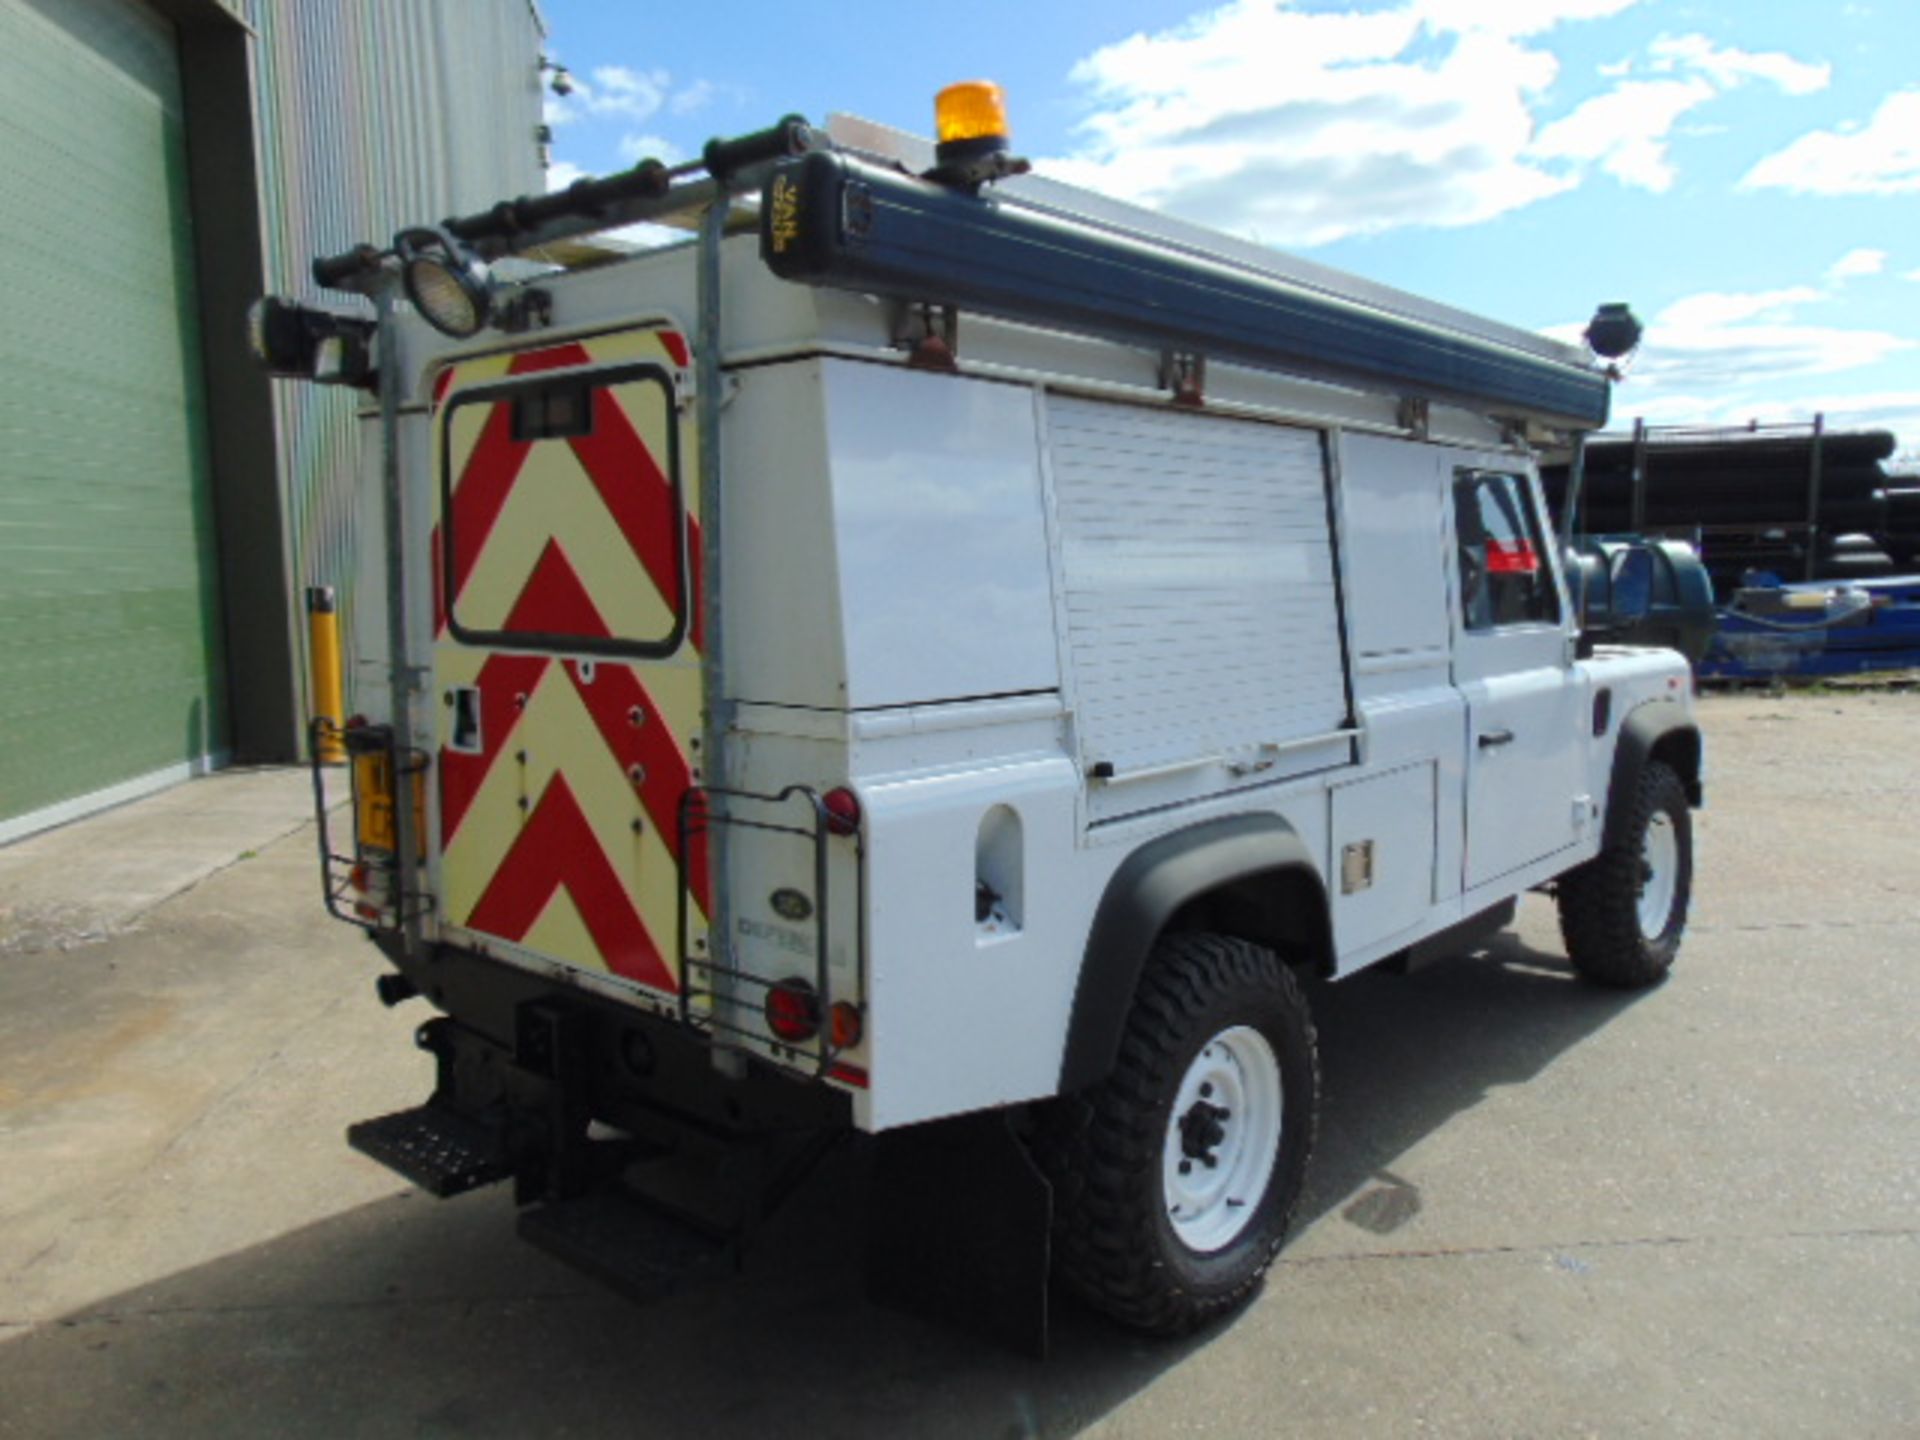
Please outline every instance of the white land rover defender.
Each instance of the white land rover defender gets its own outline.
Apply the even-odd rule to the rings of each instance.
[[[1604,423],[1610,378],[1589,353],[1023,173],[987,91],[960,87],[971,108],[934,145],[847,118],[814,130],[794,117],[671,169],[654,162],[316,261],[317,282],[371,299],[371,310],[262,301],[254,339],[270,370],[369,394],[349,724],[351,839],[321,832],[327,902],[391,960],[382,999],[426,998],[439,1085],[426,1104],[353,1127],[351,1143],[441,1195],[511,1178],[527,1236],[641,1291],[728,1257],[836,1139],[866,1134],[872,1290],[1043,1347],[1050,1273],[1129,1326],[1179,1333],[1243,1299],[1279,1248],[1306,1174],[1319,1102],[1315,1031],[1298,979],[1462,949],[1508,921],[1523,891],[1552,887],[1574,968],[1604,986],[1650,985],[1672,965],[1686,918],[1702,756],[1687,665],[1675,652],[1603,643],[1647,606],[1641,551],[1578,581],[1544,513],[1532,455]],[[640,219],[686,226],[687,243],[622,256],[583,237]],[[1589,336],[1603,355],[1622,349],[1618,307]]]

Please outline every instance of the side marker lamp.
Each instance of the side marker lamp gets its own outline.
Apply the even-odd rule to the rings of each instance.
[[[862,818],[862,808],[857,795],[850,788],[842,786],[831,790],[820,798],[821,817],[828,832],[838,836],[851,836],[858,832]]]
[[[404,231],[396,237],[395,248],[401,267],[402,286],[410,302],[432,326],[453,339],[466,339],[476,334],[487,325],[493,310],[493,278],[489,267],[444,229],[424,228]]]

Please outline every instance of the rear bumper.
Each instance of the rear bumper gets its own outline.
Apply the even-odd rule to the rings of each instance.
[[[454,946],[430,943],[419,960],[407,961],[394,931],[375,931],[371,937],[388,958],[450,1022],[421,1027],[437,1036],[433,1048],[456,1046],[458,1063],[442,1065],[443,1098],[465,1113],[538,1109],[539,1115],[514,1114],[516,1126],[550,1127],[556,1106],[581,1122],[598,1121],[656,1144],[677,1144],[689,1131],[724,1138],[769,1131],[846,1127],[852,1124],[852,1099],[845,1091],[750,1058],[736,1075],[717,1069],[713,1047],[704,1035],[673,1020]],[[511,1099],[515,1093],[543,1096],[538,1106]]]

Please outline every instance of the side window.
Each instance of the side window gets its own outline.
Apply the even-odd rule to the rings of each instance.
[[[1519,477],[1500,473],[1462,471],[1454,483],[1455,517],[1461,601],[1466,629],[1480,631],[1521,624],[1558,624],[1559,607],[1539,518]]]

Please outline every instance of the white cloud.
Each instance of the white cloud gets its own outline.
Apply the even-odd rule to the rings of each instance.
[[[1630,375],[1634,388],[1631,405],[1661,419],[1701,418],[1704,412],[1753,407],[1756,385],[1841,373],[1874,365],[1915,347],[1916,342],[1890,332],[1805,323],[1797,312],[1830,297],[1827,292],[1808,285],[1754,292],[1700,292],[1669,304],[1647,323],[1645,340]],[[1568,325],[1549,332],[1564,338],[1578,338],[1579,325]]]
[[[1481,31],[1508,37],[1521,37],[1544,33],[1563,23],[1608,18],[1634,6],[1640,0],[1421,0],[1414,8],[1424,23],[1436,31],[1466,32]]]
[[[1646,190],[1666,191],[1678,176],[1669,148],[1681,120],[1728,89],[1758,78],[1796,95],[1828,84],[1829,70],[1778,52],[1754,53],[1718,46],[1702,34],[1662,38],[1643,58],[1651,74],[1626,79],[1634,61],[1603,68],[1611,87],[1543,127],[1538,123],[1559,73],[1559,59],[1541,38],[1560,25],[1617,16],[1642,0],[1399,0],[1373,9],[1304,8],[1305,0],[1231,0],[1168,29],[1136,34],[1087,55],[1071,73],[1093,103],[1074,153],[1038,163],[1047,174],[1273,243],[1308,246],[1409,225],[1444,227],[1476,224],[1575,188],[1597,173]]]
[[[587,174],[580,166],[568,161],[555,161],[546,171],[546,187],[549,192],[564,189]]]
[[[1909,281],[1920,282],[1920,268],[1904,273],[1903,278]]]
[[[1661,36],[1648,46],[1646,70],[1660,79],[1621,79],[1611,90],[1593,97],[1542,130],[1529,151],[1535,157],[1593,164],[1624,184],[1662,193],[1678,178],[1668,150],[1670,136],[1712,134],[1721,127],[1702,125],[1679,126],[1682,117],[1749,79],[1765,79],[1790,94],[1805,94],[1826,87],[1831,77],[1830,66],[1806,63],[1780,52],[1756,53],[1718,46],[1705,35]],[[1600,68],[1607,78],[1625,77],[1634,71],[1632,59]]]
[[[1743,189],[1778,188],[1795,192],[1827,195],[1858,194],[1887,195],[1920,192],[1920,89],[1909,89],[1887,96],[1867,125],[1850,128],[1812,131],[1758,162],[1740,182]]]
[[[624,121],[629,126],[693,114],[733,91],[702,79],[677,88],[669,71],[616,65],[595,66],[588,77],[571,75],[572,92],[564,97],[546,94],[543,104],[543,119],[551,127]],[[617,147],[630,160],[651,154],[675,164],[684,155],[677,147],[652,132],[630,129]]]
[[[1686,331],[1716,330],[1758,319],[1783,319],[1800,306],[1826,299],[1826,292],[1811,286],[1796,286],[1760,292],[1700,292],[1672,303],[1659,313],[1659,323]]]
[[[1539,132],[1529,152],[1542,158],[1597,162],[1601,169],[1624,183],[1657,192],[1669,190],[1677,175],[1667,153],[1667,138],[1682,115],[1716,97],[1716,88],[1701,78],[1682,80],[1628,81],[1588,101]]]
[[[1717,45],[1701,33],[1678,36],[1661,36],[1649,44],[1650,68],[1660,74],[1683,68],[1704,76],[1721,89],[1732,88],[1748,78],[1768,81],[1789,95],[1811,94],[1827,87],[1832,79],[1830,64],[1805,62],[1781,52],[1754,53]]]
[[[586,110],[598,115],[619,115],[635,121],[646,121],[666,103],[672,79],[666,70],[642,71],[619,65],[603,65],[593,68],[591,86],[581,86],[577,91]]]
[[[701,79],[674,94],[669,102],[669,109],[676,116],[694,113],[710,104],[718,93],[718,89],[709,80]]]
[[[1852,278],[1882,274],[1888,257],[1888,251],[1869,248],[1856,248],[1846,253],[1830,267],[1826,273],[1828,281],[1837,283]]]
[[[1045,173],[1271,242],[1310,245],[1411,224],[1454,226],[1476,223],[1569,189],[1578,178],[1528,155],[1536,104],[1559,72],[1554,55],[1520,41],[1566,20],[1618,13],[1636,0],[1406,0],[1395,8],[1365,12],[1303,11],[1284,0],[1237,0],[1167,31],[1136,35],[1087,56],[1072,73],[1099,106],[1081,126],[1086,144],[1074,155],[1040,163]]]

